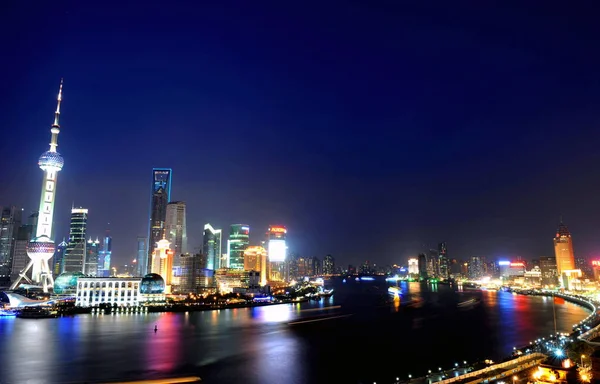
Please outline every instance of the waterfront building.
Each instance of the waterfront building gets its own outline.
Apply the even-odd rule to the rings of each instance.
[[[524,280],[526,285],[533,287],[538,288],[542,286],[542,272],[540,267],[536,266],[529,271],[524,272],[523,277],[524,275]]]
[[[88,241],[87,240],[84,274],[90,276],[103,276],[98,274],[99,264],[99,254],[100,242],[98,239],[94,240],[90,237]]]
[[[260,278],[260,273],[255,271],[245,271],[237,269],[225,268],[221,268],[215,272],[215,276],[218,292],[222,294],[231,293],[261,293]]]
[[[485,272],[484,266],[485,262],[485,257],[473,256],[470,261],[468,267],[468,274],[470,279],[476,280],[480,279],[484,276]]]
[[[579,257],[575,258],[575,269],[581,270],[584,277],[589,277],[593,275],[591,268],[591,265],[585,257]]]
[[[540,268],[542,275],[542,285],[552,287],[558,285],[558,272],[557,265],[555,257],[547,256],[543,256],[539,258]]]
[[[68,244],[63,263],[63,271],[72,273],[79,272],[85,273],[86,247],[86,234],[88,213],[88,209],[83,208],[72,208],[71,213],[70,230]]]
[[[166,234],[166,238],[171,244],[171,248],[174,253],[173,266],[179,266],[180,264],[179,260],[181,254],[187,253],[187,240],[186,217],[186,204],[182,201],[177,201],[175,202],[169,202],[167,206],[165,224]]]
[[[287,248],[286,244],[287,230],[285,226],[279,225],[270,225],[266,234],[266,248],[268,252],[268,258],[270,262],[271,275],[271,279],[277,281],[285,281],[289,279],[288,266],[286,262],[287,256]]]
[[[419,271],[419,278],[423,280],[427,279],[429,277],[428,272],[428,267],[427,269],[428,264],[427,255],[424,253],[420,253],[418,256],[418,261],[417,263]]]
[[[54,121],[51,127],[51,137],[50,148],[40,156],[38,163],[39,167],[43,170],[44,174],[42,185],[35,238],[30,241],[28,245],[27,251],[30,261],[26,268],[19,273],[19,277],[11,284],[11,289],[17,288],[22,278],[26,276],[29,269],[31,269],[31,279],[34,283],[41,284],[44,292],[48,292],[48,287],[53,285],[54,281],[52,275],[49,265],[49,259],[55,254],[55,245],[52,239],[53,234],[52,232],[54,205],[56,198],[57,176],[64,164],[64,160],[57,150],[58,143],[60,107],[62,98],[62,78],[61,81],[57,101],[57,108],[55,112]]]
[[[99,252],[98,261],[98,268],[97,277],[107,277],[111,276],[111,269],[112,247],[112,238],[109,230],[107,230],[102,242]]]
[[[95,307],[101,304],[109,304],[115,306],[120,306],[131,307],[145,304],[160,303],[165,303],[165,284],[161,276],[154,274],[148,274],[142,278],[138,277],[77,277],[76,300],[76,306],[85,307]]]
[[[4,207],[0,207],[0,286],[7,286],[10,284],[12,267],[15,249],[15,240],[18,234],[19,227],[21,226],[22,210],[14,206],[6,206]]]
[[[202,254],[191,254],[187,254],[181,255],[181,267],[180,288],[180,292],[185,294],[192,293],[196,294],[204,292],[210,289],[214,289],[215,284],[214,279],[214,270],[206,268],[207,262],[207,257]]]
[[[331,275],[335,274],[335,260],[333,256],[329,254],[324,257],[322,266],[323,274],[326,275]]]
[[[228,257],[229,263],[228,267],[232,269],[243,270],[244,268],[244,251],[249,245],[249,226],[245,224],[235,224],[231,225],[228,243]]]
[[[575,269],[575,261],[571,234],[566,226],[561,220],[556,234],[554,238],[554,245],[558,276],[562,277],[563,271]]]
[[[408,274],[412,276],[413,277],[417,276],[419,273],[419,268],[418,259],[414,258],[410,258],[409,260],[408,258]]]
[[[213,228],[210,223],[204,224],[203,243],[203,247],[202,252],[207,258],[207,269],[214,270],[218,269],[222,267],[228,267],[227,263],[221,263],[222,250],[222,230]]]
[[[448,280],[450,277],[450,261],[447,254],[447,247],[446,242],[442,242],[438,244],[438,265],[439,277],[444,280]]]
[[[152,273],[159,275],[163,278],[165,284],[166,294],[171,292],[173,269],[173,252],[170,248],[170,244],[168,240],[162,238],[157,244],[154,250],[151,268]]]
[[[137,239],[137,259],[136,257],[137,263],[137,273],[136,271],[137,276],[143,276],[146,272],[146,263],[145,261],[147,257],[148,253],[148,237],[142,237],[138,236]]]
[[[27,224],[21,225],[18,229],[14,244],[13,259],[11,269],[11,282],[15,282],[19,278],[19,274],[26,269],[29,262],[29,258],[27,254],[27,246],[29,242],[35,234],[37,223],[37,213],[36,213],[29,216]],[[31,279],[31,271],[29,271],[27,275],[27,279]]]
[[[244,271],[255,271],[260,273],[260,285],[263,286],[267,284],[267,279],[269,267],[268,262],[267,251],[261,246],[249,246],[244,253]]]
[[[152,171],[152,182],[150,208],[148,240],[148,253],[143,266],[145,274],[152,269],[152,260],[154,249],[160,240],[165,238],[165,224],[167,211],[167,207],[171,194],[172,172],[171,168],[154,168]]]

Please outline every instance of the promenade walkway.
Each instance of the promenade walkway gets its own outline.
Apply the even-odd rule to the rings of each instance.
[[[420,384],[475,384],[485,382],[489,382],[506,379],[502,381],[512,382],[512,377],[522,371],[530,369],[542,363],[547,357],[544,353],[532,353],[503,363],[495,364],[483,369],[462,374],[456,374],[457,370],[444,371],[446,372],[433,373],[427,376],[404,381],[401,383]],[[453,377],[447,377],[452,375],[456,375]]]

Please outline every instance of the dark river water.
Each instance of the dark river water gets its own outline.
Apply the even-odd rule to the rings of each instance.
[[[523,345],[536,338],[549,335],[554,329],[552,299],[500,292],[458,291],[448,286],[430,287],[416,283],[402,284],[403,294],[395,304],[382,305],[378,292],[385,293],[386,287],[373,283],[349,281],[338,285],[334,297],[318,302],[201,312],[115,315],[84,315],[54,319],[38,319],[0,318],[0,383],[68,383],[136,380],[175,376],[199,375],[204,383],[374,383],[390,383],[397,377],[423,375],[428,369],[447,368],[456,362],[481,360],[487,358],[498,359],[509,354],[514,346]],[[558,331],[570,331],[573,324],[587,316],[589,310],[569,303],[555,305]],[[456,305],[472,297],[481,298],[481,305],[461,309]],[[332,320],[287,324],[291,322],[312,320],[325,313],[338,317]],[[406,306],[415,298],[421,299],[421,308]]]

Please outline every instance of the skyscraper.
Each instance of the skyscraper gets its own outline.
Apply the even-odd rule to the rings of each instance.
[[[183,293],[199,293],[209,288],[214,287],[214,271],[203,268],[206,263],[204,255],[200,254],[196,254],[192,255],[188,254],[181,255],[181,269],[182,273],[180,279],[180,291]]]
[[[11,284],[11,289],[16,289],[22,279],[26,276],[28,270],[32,268],[31,278],[33,282],[42,284],[43,292],[48,292],[48,286],[53,286],[54,282],[48,261],[55,254],[55,245],[52,236],[53,215],[56,192],[57,175],[64,165],[64,160],[56,149],[58,145],[58,135],[60,131],[59,121],[60,111],[60,106],[62,98],[62,78],[61,80],[57,101],[57,108],[55,112],[54,122],[51,127],[51,141],[49,150],[43,153],[38,160],[38,165],[44,172],[39,208],[39,214],[35,237],[29,242],[27,251],[30,261],[26,268],[20,272],[19,277]]]
[[[561,219],[555,238],[554,236],[554,244],[557,269],[559,280],[561,280],[562,273],[567,270],[575,270],[575,261],[573,249],[572,238],[568,228],[563,224]]]
[[[68,244],[63,263],[63,272],[69,272],[73,273],[77,272],[81,273],[85,273],[86,249],[86,233],[87,227],[88,209],[83,208],[72,208],[71,213],[70,231]]]
[[[157,244],[154,250],[153,258],[151,266],[151,272],[160,275],[165,282],[165,293],[170,293],[171,289],[173,272],[173,252],[170,248],[170,244],[168,240],[162,238]]]
[[[266,234],[266,245],[268,253],[268,257],[270,264],[270,274],[272,280],[283,281],[289,280],[289,275],[288,264],[285,262],[287,257],[287,249],[286,240],[287,230],[285,226],[279,225],[270,225]]]
[[[174,253],[174,266],[180,266],[179,259],[181,254],[187,253],[186,213],[186,202],[178,201],[176,202],[169,202],[167,206],[165,223],[166,233],[166,239],[171,243],[171,247]]]
[[[98,239],[94,240],[90,237],[87,242],[86,249],[86,255],[84,273],[89,276],[98,276],[99,262],[99,252],[100,242]]]
[[[438,265],[440,278],[445,280],[449,279],[450,275],[450,262],[447,253],[447,249],[446,242],[441,242],[438,246]]]
[[[38,216],[37,212],[29,216],[26,224],[20,226],[17,231],[17,235],[14,244],[14,248],[12,265],[11,276],[11,282],[14,282],[19,279],[20,273],[25,270],[29,262],[29,258],[27,254],[27,246],[30,240],[34,237],[37,224],[37,218]],[[30,279],[32,273],[29,273],[25,280]]]
[[[244,268],[244,252],[249,244],[249,226],[245,224],[233,224],[230,229],[230,234],[228,242],[228,250],[229,268],[243,270]]]
[[[539,258],[539,261],[541,273],[542,285],[547,286],[556,286],[558,283],[558,278],[556,257],[543,256]]]
[[[335,273],[335,260],[333,256],[329,254],[324,257],[322,270],[324,275],[331,275]]]
[[[260,273],[260,285],[263,286],[267,284],[268,265],[267,260],[267,251],[261,246],[248,246],[244,252],[244,271],[255,271]]]
[[[137,239],[137,270],[136,272],[138,276],[143,276],[147,273],[146,262],[147,257],[148,253],[148,237],[142,237],[138,236]]]
[[[229,267],[226,265],[221,265],[222,229],[215,229],[208,223],[204,225],[203,242],[203,253],[207,258],[207,264],[206,268],[210,270],[215,270],[224,267]]]
[[[22,210],[17,208],[14,206],[9,206],[5,207],[0,207],[0,286],[6,286],[10,284],[11,275],[14,253],[14,244],[21,223]]]
[[[100,249],[98,253],[98,276],[105,277],[111,276],[111,268],[112,246],[112,238],[109,230],[107,230],[102,242]],[[144,258],[145,260],[145,253]]]
[[[150,272],[152,265],[152,258],[154,249],[159,241],[165,236],[165,225],[167,210],[167,205],[170,200],[172,176],[172,170],[168,168],[154,168],[152,172],[152,184],[150,210],[148,244],[148,254],[145,263],[146,272]]]
[[[55,254],[53,260],[53,274],[58,276],[59,275],[63,272],[63,266],[64,258],[68,244],[63,237],[63,241],[57,246]]]

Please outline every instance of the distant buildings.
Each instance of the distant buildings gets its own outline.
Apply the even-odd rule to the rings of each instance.
[[[573,249],[573,245],[571,235],[567,227],[561,222],[558,228],[556,235],[554,238],[554,245],[558,276],[561,277],[564,271],[573,270],[575,269],[575,261]]]
[[[214,287],[214,271],[206,268],[207,261],[205,255],[199,254],[185,254],[181,256],[181,265],[180,292],[185,294],[192,293],[197,294]]]
[[[558,278],[558,272],[556,258],[554,257],[544,256],[539,258],[539,261],[541,273],[542,285],[547,286],[555,286],[559,283]]]
[[[11,282],[18,281],[20,272],[25,270],[30,260],[27,254],[27,246],[30,240],[34,237],[37,224],[38,213],[34,213],[28,217],[26,224],[22,225],[18,228],[17,235],[15,240],[11,273]],[[31,279],[31,271],[26,276]]]
[[[418,266],[419,278],[423,280],[424,280],[428,279],[429,275],[428,274],[428,264],[427,255],[424,253],[420,253],[418,256],[418,260],[417,264]]]
[[[230,226],[230,233],[228,243],[228,249],[227,251],[229,263],[228,268],[240,270],[244,270],[244,251],[249,245],[249,225],[245,224],[235,224]]]
[[[98,263],[98,271],[97,275],[100,277],[107,277],[111,276],[111,269],[112,247],[112,238],[109,231],[107,230],[102,242],[99,252]],[[139,255],[139,248],[138,253]]]
[[[331,275],[335,274],[335,260],[333,256],[329,254],[324,257],[323,262],[322,270],[324,275]]]
[[[473,256],[470,261],[468,265],[468,275],[470,279],[476,280],[480,279],[484,276],[485,272],[485,257]]]
[[[414,258],[410,258],[409,260],[408,258],[408,274],[411,275],[415,276],[419,274],[419,266],[418,259]]]
[[[447,247],[446,242],[441,242],[438,246],[438,271],[440,279],[446,280],[450,278],[451,271],[450,270],[450,260],[447,254]]]
[[[84,274],[90,276],[98,276],[99,258],[99,254],[100,242],[98,239],[94,240],[90,237],[87,242],[86,249],[86,256],[85,263]]]
[[[172,174],[172,170],[168,168],[154,168],[152,172],[152,182],[150,210],[148,244],[148,254],[144,265],[147,273],[152,269],[152,260],[154,249],[159,241],[165,237],[165,225],[167,210],[167,206],[170,200],[171,192]]]
[[[86,236],[88,213],[88,209],[83,208],[73,208],[71,211],[71,217],[69,238],[67,247],[63,261],[63,272],[69,272],[74,273],[76,272],[85,273],[85,269],[84,267],[86,255]]]
[[[62,242],[58,244],[53,260],[53,273],[56,277],[57,276],[64,272],[63,271],[64,258],[68,244],[65,240],[64,237]]]
[[[144,276],[147,272],[147,267],[148,244],[148,238],[139,236],[137,238],[137,250],[136,254],[137,266],[137,276]]]
[[[174,202],[169,202],[167,206],[165,223],[166,233],[166,239],[171,243],[171,247],[174,253],[174,265],[179,267],[179,256],[187,252],[187,240],[186,217],[186,206],[185,202],[179,201]]]
[[[15,239],[18,234],[19,228],[21,226],[22,210],[17,208],[14,206],[10,206],[6,207],[0,207],[0,286],[7,286],[10,284],[12,267],[15,249]]]
[[[221,265],[222,245],[222,230],[213,228],[208,222],[204,227],[203,240],[203,245],[202,252],[207,258],[207,264],[206,268],[211,270],[215,270],[224,267],[228,267],[228,265]]]

